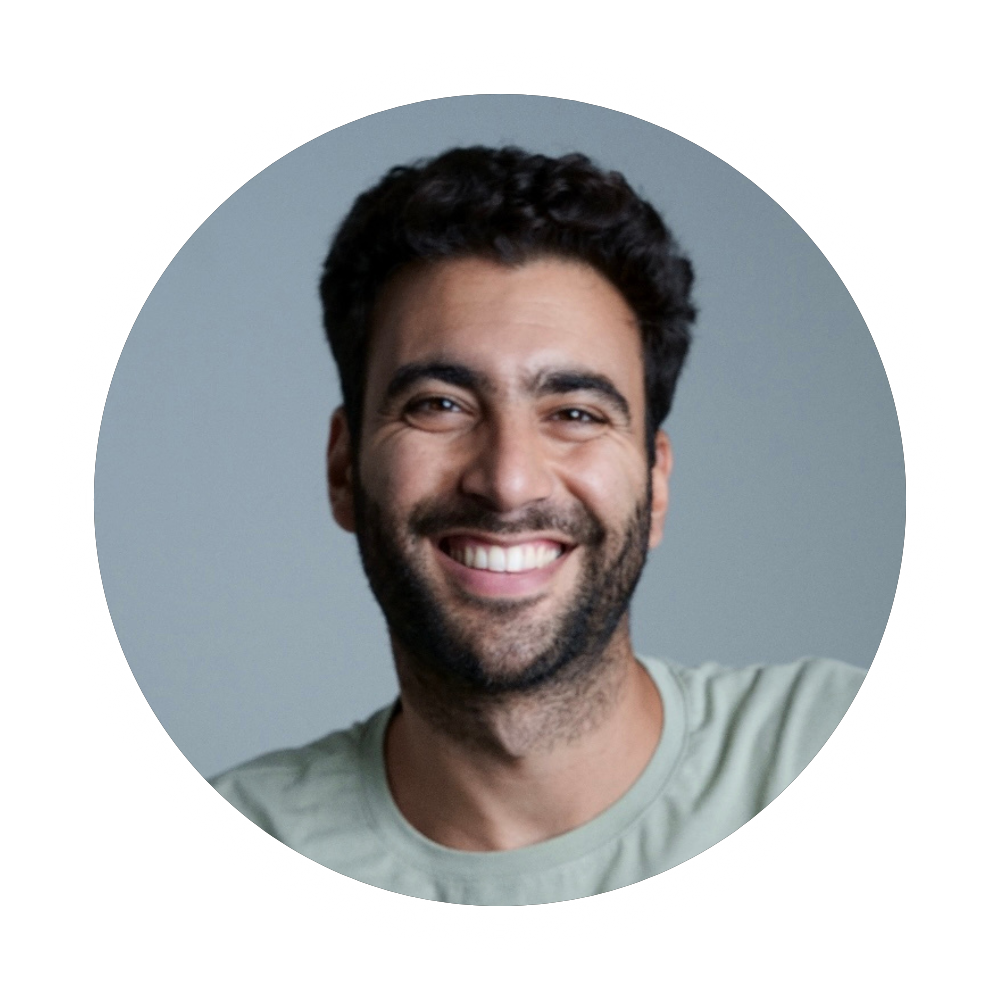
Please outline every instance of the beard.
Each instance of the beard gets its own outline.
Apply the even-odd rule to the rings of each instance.
[[[359,549],[370,587],[386,618],[392,636],[410,656],[413,668],[431,675],[427,679],[473,695],[499,696],[586,685],[627,610],[647,556],[651,505],[650,484],[621,529],[610,531],[583,505],[561,512],[546,505],[526,509],[514,520],[467,501],[428,500],[418,505],[406,519],[393,520],[360,486],[356,486],[355,506]],[[500,535],[553,530],[573,540],[581,560],[576,586],[556,613],[532,612],[545,595],[519,599],[487,599],[444,586],[433,586],[425,540],[432,534],[466,530]]]

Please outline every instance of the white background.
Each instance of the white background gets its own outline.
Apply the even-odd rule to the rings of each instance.
[[[487,7],[432,2],[400,8],[204,3],[40,5],[8,18],[0,63],[5,100],[3,449],[5,461],[4,785],[4,909],[12,920],[1,977],[11,997],[288,997],[353,991],[487,997],[689,992],[697,997],[995,996],[995,716],[998,691],[993,612],[996,283],[992,49],[984,6],[956,2],[946,16],[918,3],[615,5],[602,9],[518,1]],[[908,531],[897,601],[870,679],[825,750],[785,795],[730,839],[666,875],[598,898],[541,907],[477,908],[428,903],[361,886],[282,848],[235,813],[198,777],[157,723],[128,671],[103,600],[93,535],[93,467],[102,409],[118,355],[145,297],[181,243],[239,184],[283,154],[326,130],[388,107],[453,94],[514,92],[569,98],[621,110],[677,132],[733,164],[778,201],[824,250],[856,301],[878,345],[896,400],[907,463]]]

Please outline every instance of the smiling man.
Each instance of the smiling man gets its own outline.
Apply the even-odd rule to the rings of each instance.
[[[821,747],[850,704],[864,672],[836,661],[809,659],[781,666],[686,668],[633,653],[628,607],[649,549],[660,542],[667,507],[672,448],[662,428],[690,341],[692,270],[657,213],[617,174],[604,172],[580,155],[554,159],[511,149],[470,148],[392,172],[358,199],[334,241],[321,284],[327,332],[340,372],[344,404],[333,416],[328,453],[329,498],[337,524],[356,534],[366,574],[387,622],[400,689],[399,699],[364,723],[300,749],[269,754],[216,778],[214,784],[233,804],[273,836],[324,865],[374,885],[429,899],[486,904],[535,903],[575,898],[627,885],[678,864],[733,832],[783,789]]]

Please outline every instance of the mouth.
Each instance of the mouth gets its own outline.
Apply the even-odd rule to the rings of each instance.
[[[453,561],[469,569],[498,574],[527,574],[548,567],[569,551],[572,546],[556,540],[537,538],[516,542],[488,540],[466,535],[455,535],[442,538],[438,544],[439,549]]]

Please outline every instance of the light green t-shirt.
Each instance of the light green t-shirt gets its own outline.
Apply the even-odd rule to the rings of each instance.
[[[536,845],[503,852],[466,852],[443,847],[420,834],[402,817],[388,789],[383,756],[384,733],[394,706],[385,707],[366,721],[300,748],[270,753],[222,774],[211,782],[237,809],[276,839],[321,864],[363,882],[411,896],[464,904],[507,905],[553,902],[597,894],[643,880],[695,856],[731,834],[779,794],[811,760],[841,720],[866,675],[863,670],[833,660],[807,659],[786,665],[727,668],[710,662],[693,669],[642,657],[663,698],[664,726],[659,745],[647,767],[623,797],[586,825]]]

